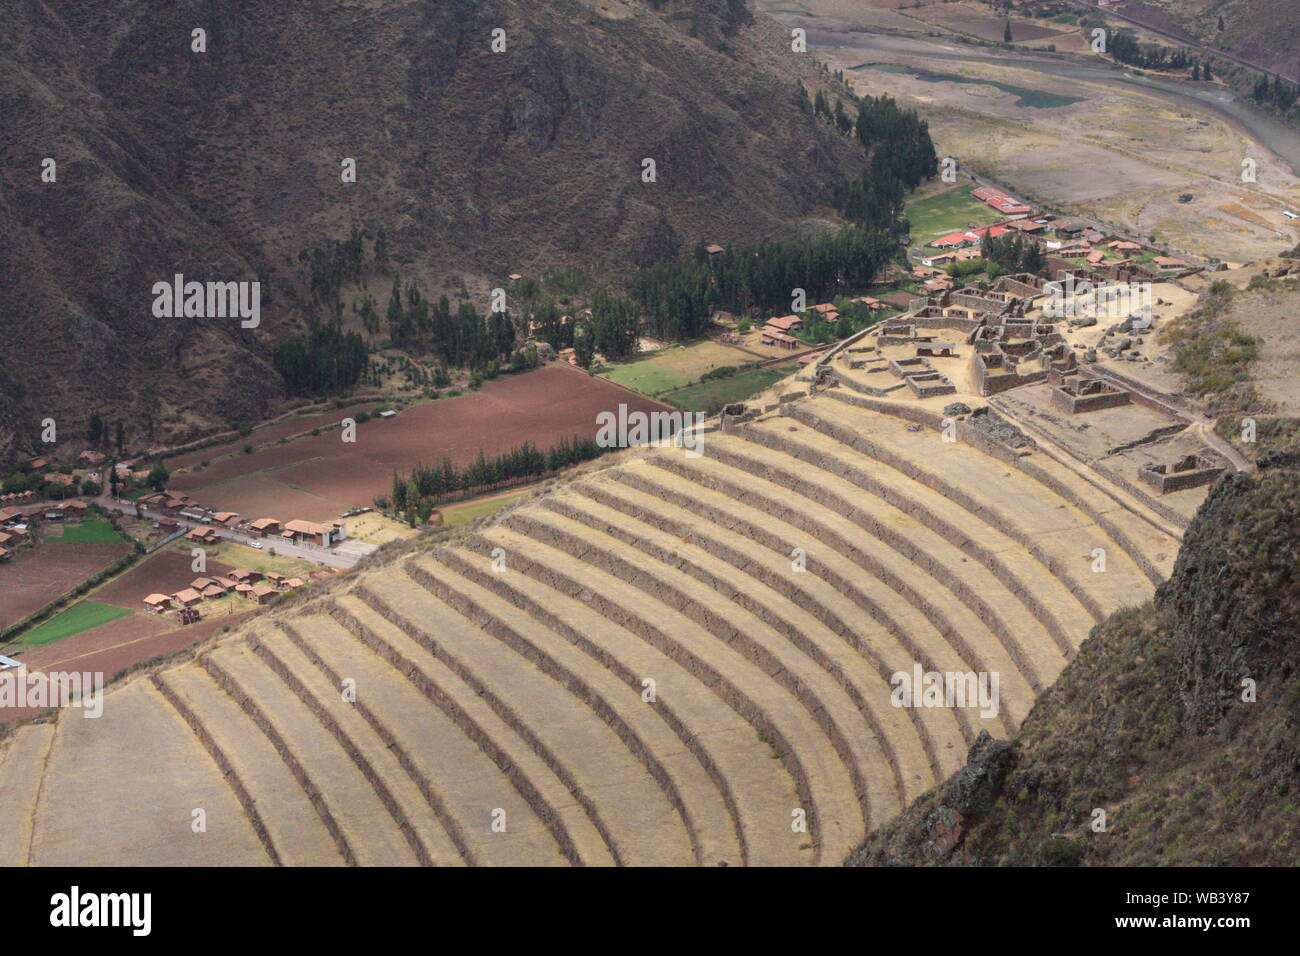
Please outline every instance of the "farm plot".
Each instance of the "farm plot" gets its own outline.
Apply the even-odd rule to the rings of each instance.
[[[739,366],[754,361],[754,356],[732,347],[711,341],[704,341],[683,347],[669,347],[640,358],[604,367],[599,374],[611,381],[647,395],[655,395],[699,381],[704,373],[723,366]]]
[[[80,543],[74,547],[63,547],[45,543],[18,551],[10,561],[0,565],[0,628],[7,628],[65,594],[128,552],[125,542]]]
[[[99,626],[132,613],[123,608],[87,600],[81,600],[21,636],[18,640],[25,645],[42,646]]]
[[[206,570],[200,573],[192,571],[192,557],[187,550],[174,550],[167,548],[155,553],[92,594],[96,601],[135,611],[140,610],[145,597],[154,593],[170,594],[188,587],[195,578],[227,574],[234,566],[209,558],[206,562]]]
[[[480,451],[490,456],[529,442],[544,450],[564,437],[596,435],[598,414],[625,404],[632,410],[667,410],[666,406],[569,367],[553,366],[487,383],[479,392],[417,405],[390,419],[375,419],[358,426],[355,443],[345,443],[338,432],[325,433],[214,462],[210,469],[176,476],[171,487],[188,492],[207,505],[250,515],[325,521],[390,491],[393,472],[405,472],[419,462],[435,463],[449,457],[457,466],[471,462]]]
[[[371,412],[377,405],[373,402],[364,402],[352,406],[321,412],[293,416],[280,422],[255,430],[245,437],[178,455],[167,459],[165,464],[173,471],[211,461],[233,454],[241,454],[245,445],[256,447],[268,445],[281,439],[305,433],[317,428],[324,429],[338,426],[344,417],[355,417],[362,412]]]
[[[743,401],[768,388],[796,370],[797,366],[792,363],[748,370],[726,377],[698,383],[666,394],[665,400],[684,411],[716,413],[726,404]]]

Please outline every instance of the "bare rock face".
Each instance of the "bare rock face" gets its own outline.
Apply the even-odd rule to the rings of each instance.
[[[1229,715],[1240,711],[1245,680],[1254,682],[1256,697],[1284,693],[1300,659],[1300,634],[1296,627],[1300,605],[1300,483],[1297,472],[1278,459],[1265,462],[1272,466],[1256,477],[1236,473],[1217,483],[1187,534],[1171,580],[1157,593],[1157,606],[1172,622],[1172,635],[1180,669],[1178,691],[1183,710],[1183,726],[1188,733],[1203,735],[1215,731]]]

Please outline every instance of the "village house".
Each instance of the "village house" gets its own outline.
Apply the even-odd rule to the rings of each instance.
[[[250,525],[251,530],[256,534],[262,536],[281,533],[281,523],[277,519],[269,518],[261,518],[252,522]]]
[[[262,578],[262,574],[258,571],[242,568],[238,568],[231,571],[228,576],[238,584],[249,584]]]
[[[6,548],[0,545],[0,562],[8,561],[11,556],[11,552]]]
[[[260,605],[264,605],[270,603],[275,597],[277,592],[269,586],[263,584],[252,587],[249,596],[253,600]]]
[[[773,317],[767,320],[765,324],[765,328],[770,328],[782,333],[791,334],[802,329],[803,323],[802,319],[796,314],[791,314],[779,317]]]
[[[237,523],[240,516],[235,512],[218,512],[212,516],[212,521],[224,527],[230,527]]]
[[[200,593],[192,588],[185,588],[171,595],[172,599],[182,607],[191,607],[201,602],[202,596]]]
[[[767,325],[761,331],[761,345],[771,346],[793,350],[797,349],[801,343],[793,336]]]
[[[144,598],[144,607],[147,612],[161,614],[172,606],[172,600],[169,596],[158,593],[153,593]]]
[[[310,544],[327,547],[331,544],[331,529],[317,523],[295,519],[286,523],[282,535],[295,543],[302,544]]]
[[[303,587],[304,583],[302,579],[296,577],[288,579],[285,583],[286,587],[291,590],[295,590]]]

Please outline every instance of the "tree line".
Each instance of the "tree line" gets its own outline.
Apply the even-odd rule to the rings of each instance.
[[[359,382],[368,365],[368,350],[360,333],[342,331],[337,320],[323,322],[312,318],[305,333],[277,344],[273,351],[273,365],[284,381],[287,393],[291,395],[320,396],[348,393]]]
[[[609,450],[598,445],[593,438],[566,435],[544,452],[529,442],[500,454],[489,456],[480,451],[472,463],[459,468],[447,457],[437,466],[416,465],[408,475],[393,472],[391,497],[376,499],[376,506],[407,516],[412,524],[426,522],[439,500],[449,495],[472,490],[484,489],[542,475],[598,457]]]

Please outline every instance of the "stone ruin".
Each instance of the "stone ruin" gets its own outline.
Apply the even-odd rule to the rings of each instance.
[[[1171,462],[1145,465],[1139,470],[1139,478],[1162,495],[1175,491],[1196,487],[1213,482],[1225,469],[1223,464],[1209,454],[1201,453],[1193,453],[1181,457]]]
[[[1077,368],[1078,359],[1054,324],[1035,322],[1018,317],[999,317],[973,331],[967,339],[974,350],[970,362],[972,382],[982,395],[992,395],[1022,385],[1043,381],[1053,372],[1068,373]]]
[[[919,356],[914,357],[890,360],[888,366],[892,375],[902,379],[916,397],[923,398],[954,393],[956,389],[955,385],[945,376],[932,366],[926,358]]]
[[[1051,388],[1051,401],[1054,407],[1069,414],[1076,414],[1130,404],[1131,394],[1128,390],[1099,379],[1086,380],[1062,381]]]

